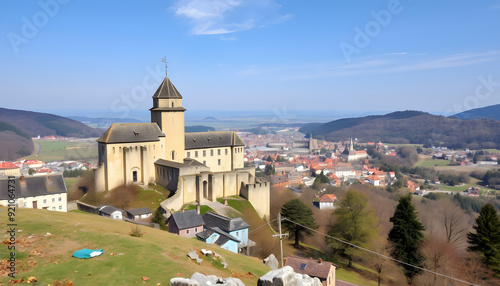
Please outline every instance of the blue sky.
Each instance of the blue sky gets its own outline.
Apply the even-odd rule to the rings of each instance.
[[[228,0],[106,1],[46,0],[36,1],[6,0],[0,2],[0,81],[1,107],[34,110],[74,110],[101,109],[113,118],[135,110],[146,110],[152,106],[151,97],[164,74],[162,59],[165,55],[168,62],[168,75],[184,97],[183,105],[189,110],[331,110],[390,111],[411,109],[445,114],[500,103],[500,0],[480,1],[378,1]]]

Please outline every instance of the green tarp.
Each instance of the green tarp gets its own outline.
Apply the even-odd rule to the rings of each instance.
[[[101,255],[104,251],[103,249],[91,250],[93,249],[84,249],[86,248],[73,252],[73,257],[86,259]]]

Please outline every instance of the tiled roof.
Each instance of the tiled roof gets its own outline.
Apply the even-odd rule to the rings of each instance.
[[[159,141],[161,137],[165,137],[165,136],[160,129],[157,123],[115,123],[103,133],[99,139],[97,139],[97,142],[106,143],[125,143],[144,142]]]
[[[16,198],[37,197],[37,196],[50,195],[62,193],[67,193],[67,192],[63,177],[61,174],[56,174],[54,175],[46,175],[15,177],[15,181],[14,186],[15,186]],[[8,177],[0,178],[0,200],[8,200]],[[24,180],[23,184],[20,182]]]
[[[237,230],[249,228],[249,226],[243,219],[239,218],[230,219],[230,218],[209,211],[203,215],[203,221],[205,222],[205,226],[209,227],[213,229],[213,228],[217,227],[226,232],[229,232]]]
[[[288,256],[286,259],[286,266],[291,266],[294,270],[295,273],[306,274],[312,277],[317,277],[321,279],[327,279],[331,266],[336,266],[332,263],[323,261],[320,264],[318,260],[309,259],[293,256]]]
[[[192,210],[190,211],[180,212],[172,214],[172,218],[175,222],[179,230],[184,229],[200,226],[204,225],[203,219],[202,218],[200,214],[198,214],[196,210]]]
[[[165,77],[163,81],[153,96],[153,98],[170,99],[182,99],[181,95],[176,88],[172,83],[168,77]]]
[[[105,205],[107,206],[102,206],[99,210],[99,212],[106,214],[111,215],[113,212],[118,211],[122,212],[122,210],[110,205]]]
[[[201,132],[185,133],[185,150],[208,148],[225,147],[244,146],[243,142],[237,134],[233,131],[212,131],[208,132]]]
[[[128,213],[134,216],[137,215],[147,214],[151,214],[152,212],[152,210],[147,207],[142,207],[144,208],[139,208],[135,209],[127,210],[127,214]]]
[[[331,203],[335,202],[336,198],[337,197],[333,194],[325,194],[321,196],[319,200],[321,202],[333,202]]]
[[[15,169],[19,168],[18,166],[11,162],[0,162],[0,169]]]

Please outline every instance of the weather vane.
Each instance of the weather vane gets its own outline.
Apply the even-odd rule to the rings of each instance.
[[[163,63],[164,61],[165,65],[165,75],[167,78],[167,72],[168,64],[167,66],[166,55],[162,60]]]

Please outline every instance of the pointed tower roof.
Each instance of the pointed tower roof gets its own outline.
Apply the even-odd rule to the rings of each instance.
[[[182,99],[181,95],[176,88],[172,83],[168,77],[165,77],[165,78],[153,96],[153,98],[170,99]]]

